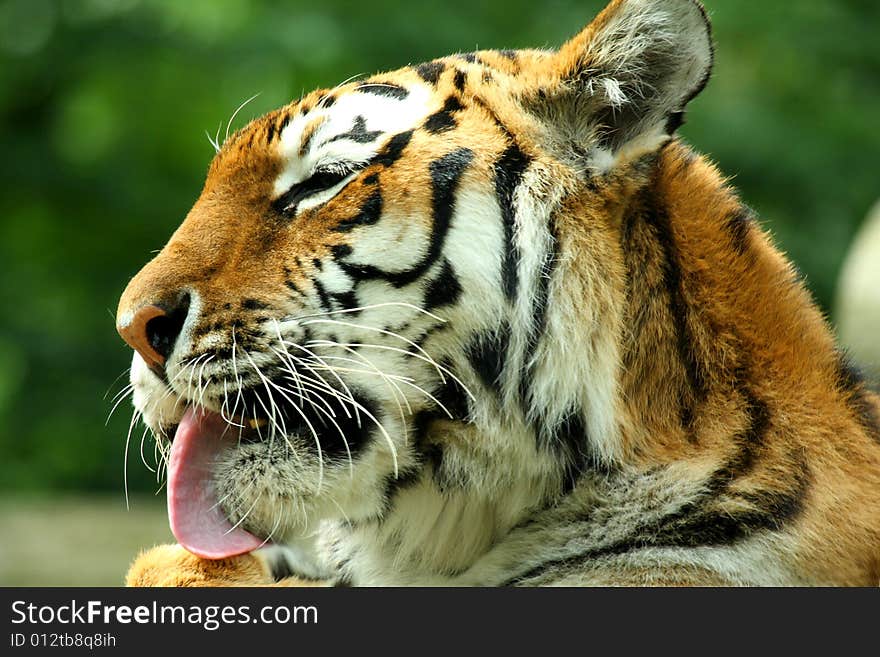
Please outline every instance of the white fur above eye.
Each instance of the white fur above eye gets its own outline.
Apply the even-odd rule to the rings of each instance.
[[[274,183],[274,196],[280,196],[292,186],[305,180],[319,167],[331,166],[335,162],[343,161],[357,165],[367,162],[375,155],[390,136],[415,127],[430,112],[432,99],[429,89],[418,84],[406,89],[407,97],[399,98],[363,91],[343,94],[328,108],[319,104],[304,114],[297,114],[282,131],[277,148],[286,165]],[[359,117],[363,119],[366,131],[380,133],[375,140],[365,143],[336,138],[349,132]],[[304,131],[314,121],[323,118],[323,122],[312,137],[306,152],[300,155]],[[350,83],[351,88],[359,84],[363,88],[371,83]],[[331,195],[320,202],[325,202]]]

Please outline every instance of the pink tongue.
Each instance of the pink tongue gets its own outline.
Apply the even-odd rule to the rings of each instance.
[[[168,469],[167,495],[169,520],[173,534],[183,547],[197,556],[209,559],[221,559],[249,552],[265,544],[260,539],[239,527],[234,529],[218,504],[212,478],[215,460],[222,450],[235,444],[239,432],[230,430],[223,432],[230,427],[218,414],[190,407],[186,411],[179,425],[172,445]]]

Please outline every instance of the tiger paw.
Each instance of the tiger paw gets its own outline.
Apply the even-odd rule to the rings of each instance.
[[[143,551],[137,556],[131,565],[125,579],[126,586],[137,587],[211,587],[234,586],[256,586],[273,584],[273,581],[263,562],[252,554],[247,554],[232,558],[213,560],[203,559],[192,554],[179,545],[161,545]]]

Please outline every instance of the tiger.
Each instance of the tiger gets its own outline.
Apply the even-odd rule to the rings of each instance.
[[[688,105],[707,85],[715,58],[709,18],[697,0],[614,0],[559,50],[487,50],[458,54],[321,89],[248,123],[218,147],[199,198],[163,249],[130,281],[119,302],[116,329],[135,352],[130,372],[134,406],[166,459],[169,522],[177,543],[146,549],[129,566],[129,585],[531,586],[865,586],[880,580],[880,402],[842,349],[802,278],[716,166],[677,136]]]

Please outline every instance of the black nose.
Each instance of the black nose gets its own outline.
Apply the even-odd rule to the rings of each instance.
[[[126,326],[118,325],[117,329],[121,336],[132,348],[136,350],[150,367],[164,369],[165,362],[173,350],[187,317],[190,307],[190,294],[182,294],[176,303],[170,305],[166,303],[147,304],[138,310]]]

